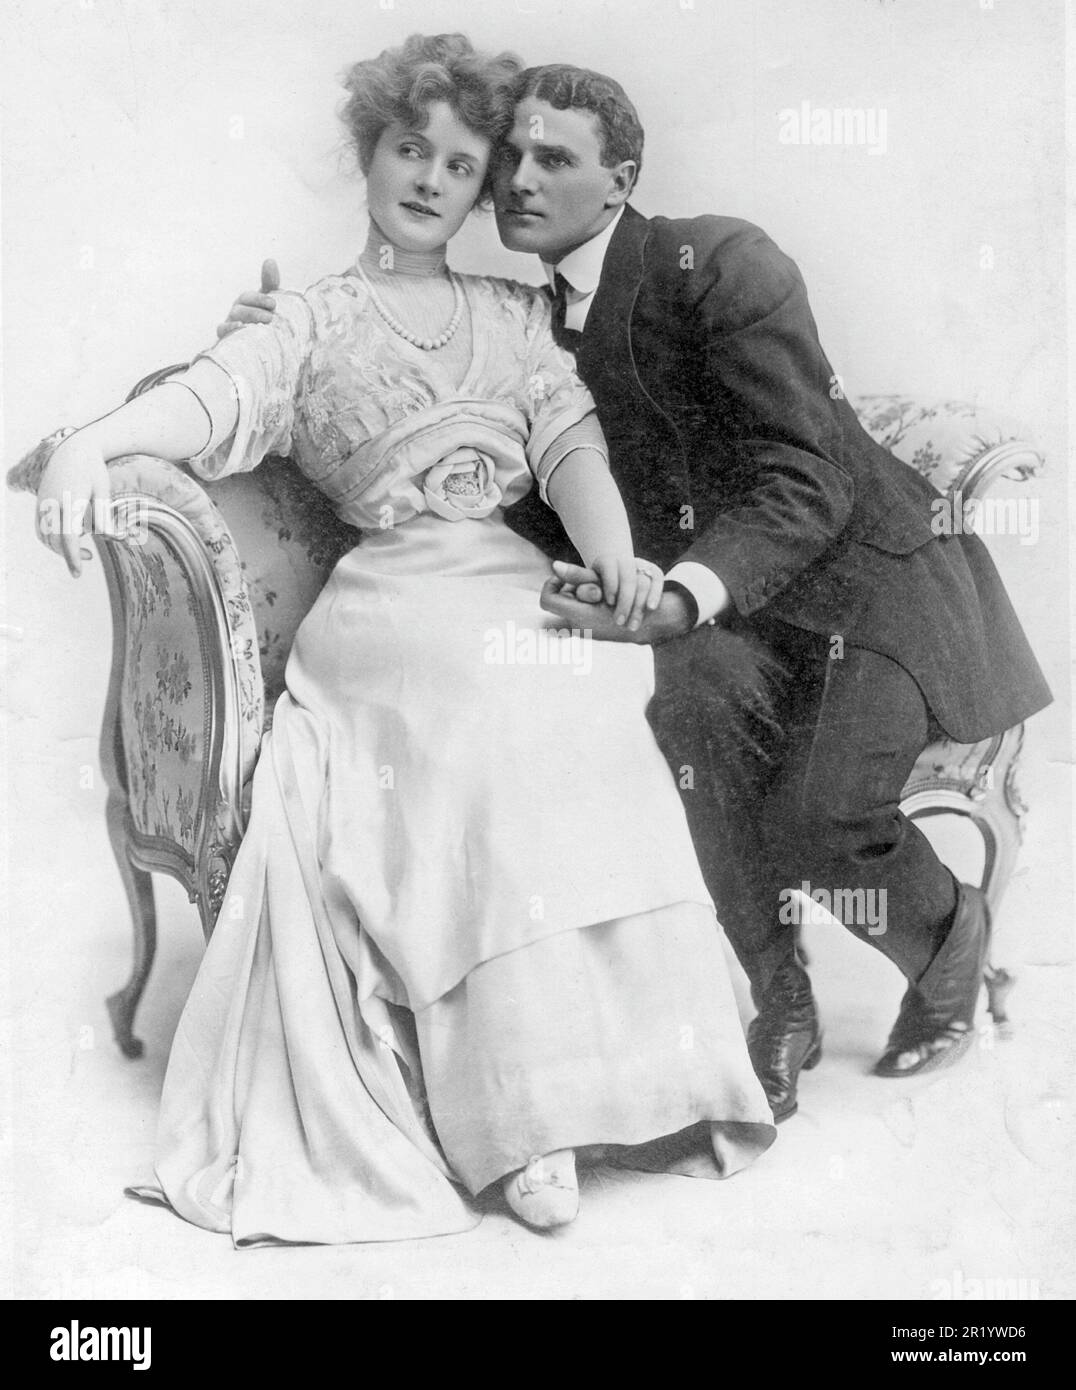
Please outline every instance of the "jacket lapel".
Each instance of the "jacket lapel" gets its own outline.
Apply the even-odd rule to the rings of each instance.
[[[649,222],[628,204],[614,233],[605,256],[599,283],[587,317],[577,355],[581,375],[589,382],[592,373],[597,374],[604,370],[622,378],[624,366],[632,360],[629,331],[631,314],[643,275],[644,251],[649,234]]]

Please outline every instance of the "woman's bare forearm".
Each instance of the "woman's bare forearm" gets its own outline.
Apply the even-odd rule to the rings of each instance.
[[[184,460],[200,453],[210,439],[211,426],[216,439],[225,439],[234,430],[238,413],[235,399],[226,375],[211,362],[199,361],[190,368],[79,430],[83,441],[98,448],[106,460],[130,454],[150,454],[173,461]]]
[[[590,565],[601,556],[631,556],[633,552],[630,527],[620,492],[611,474],[606,459],[596,450],[578,448],[568,454],[555,469],[547,484],[547,496],[584,563]]]

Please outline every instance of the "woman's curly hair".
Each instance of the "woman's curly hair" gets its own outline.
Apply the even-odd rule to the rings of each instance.
[[[427,123],[430,104],[445,101],[469,130],[489,140],[494,149],[513,124],[513,84],[523,65],[512,53],[490,56],[477,52],[465,36],[457,33],[432,36],[412,35],[399,47],[384,50],[377,58],[354,63],[342,78],[349,95],[340,114],[355,147],[361,172],[368,173],[379,138],[386,127],[397,121],[421,130]],[[493,163],[491,158],[477,203],[488,205],[491,195]]]

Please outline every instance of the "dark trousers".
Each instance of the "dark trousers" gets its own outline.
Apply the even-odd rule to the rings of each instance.
[[[856,936],[881,950],[913,982],[922,976],[947,932],[956,907],[956,883],[917,827],[898,810],[901,793],[919,752],[939,734],[918,686],[898,663],[863,648],[841,648],[830,640],[763,617],[735,618],[727,626],[705,626],[655,649],[656,691],[648,716],[679,786],[700,862],[720,919],[757,995],[794,946],[789,890],[808,884]]]

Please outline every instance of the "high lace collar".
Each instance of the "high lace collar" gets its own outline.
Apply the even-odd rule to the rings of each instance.
[[[398,274],[430,278],[443,275],[446,269],[446,250],[444,246],[426,251],[411,251],[400,248],[391,242],[371,218],[366,245],[359,257],[359,263],[367,274],[386,275]],[[391,261],[386,265],[386,252],[391,252]]]

